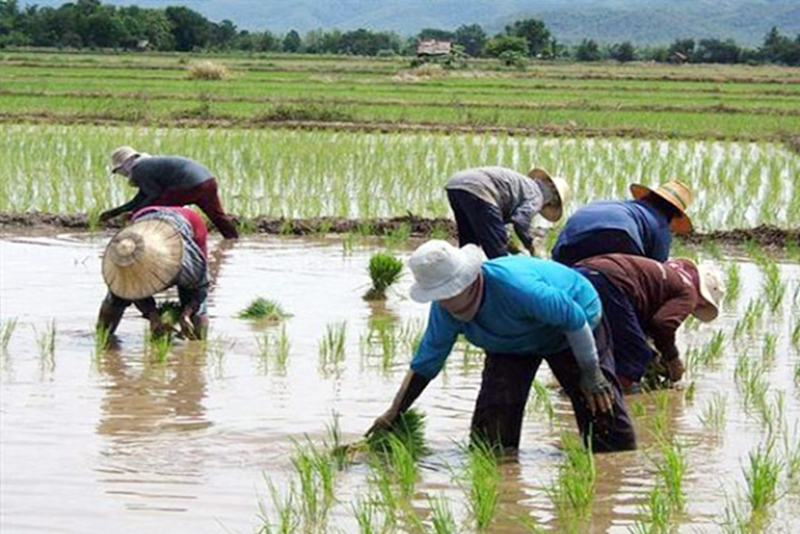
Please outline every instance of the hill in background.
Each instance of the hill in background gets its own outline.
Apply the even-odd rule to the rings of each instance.
[[[783,34],[793,37],[800,33],[800,0],[543,0],[539,1],[523,0],[336,0],[142,0],[137,2],[111,0],[103,3],[149,7],[165,7],[169,5],[184,5],[215,21],[230,19],[240,28],[254,30],[268,29],[281,34],[293,28],[302,33],[316,28],[350,30],[360,28],[395,31],[405,36],[415,35],[423,28],[455,29],[462,24],[479,23],[489,35],[500,31],[505,24],[518,19],[532,17],[542,19],[561,43],[575,43],[587,37],[609,44],[629,40],[637,44],[666,44],[680,37],[734,39],[738,44],[750,46],[760,45],[771,26],[777,26]],[[56,0],[24,1],[20,4],[37,4],[41,6],[57,6],[64,3]]]

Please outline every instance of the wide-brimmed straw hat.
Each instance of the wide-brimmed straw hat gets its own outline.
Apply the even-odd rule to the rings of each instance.
[[[112,163],[111,172],[115,174],[123,167],[128,160],[141,155],[140,153],[130,146],[121,146],[114,150],[111,155]]]
[[[117,233],[108,244],[103,257],[102,265],[103,277],[111,292],[118,297],[129,300],[137,300],[149,297],[170,286],[180,271],[184,248],[183,240],[179,230],[166,221],[158,219],[147,219],[133,224]]]
[[[701,299],[692,314],[703,322],[709,322],[714,320],[718,316],[726,291],[726,287],[719,269],[713,262],[707,261],[703,261],[699,265],[694,263],[691,259],[685,258],[674,258],[669,261],[681,264],[684,269],[689,268],[697,272],[697,278],[692,280]]]
[[[559,220],[563,213],[563,207],[569,200],[571,192],[569,185],[565,179],[560,177],[552,177],[544,170],[539,168],[535,168],[529,172],[528,176],[532,178],[538,178],[548,183],[557,194],[557,199],[553,202],[546,204],[541,211],[541,215],[547,220],[551,222],[555,222]]]
[[[446,299],[456,296],[471,285],[479,275],[482,263],[486,260],[486,256],[478,246],[471,244],[458,248],[443,240],[431,240],[420,246],[407,261],[415,280],[410,290],[410,296],[414,301],[422,303]]]
[[[691,233],[693,226],[690,219],[685,212],[692,200],[693,195],[689,187],[677,180],[672,180],[653,189],[641,184],[631,184],[630,191],[633,197],[637,200],[651,193],[656,195],[668,202],[679,211],[679,215],[672,219],[670,226],[673,232],[680,234]]]

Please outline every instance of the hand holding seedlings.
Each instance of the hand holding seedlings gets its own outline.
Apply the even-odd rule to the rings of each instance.
[[[604,377],[599,365],[596,365],[592,368],[586,369],[581,371],[580,384],[580,388],[592,414],[599,412],[604,413],[612,410],[613,404],[613,393],[611,385]]]

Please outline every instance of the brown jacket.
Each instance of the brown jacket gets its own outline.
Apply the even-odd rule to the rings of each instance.
[[[652,337],[656,347],[665,359],[669,360],[677,356],[678,352],[675,346],[675,332],[687,317],[696,308],[698,296],[692,282],[669,265],[645,257],[621,254],[608,254],[585,259],[576,264],[598,271],[608,278],[611,283],[630,299],[645,333]]]

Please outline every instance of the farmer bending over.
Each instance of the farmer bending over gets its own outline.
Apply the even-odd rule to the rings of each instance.
[[[678,258],[662,263],[644,257],[619,254],[609,254],[589,258],[576,264],[576,269],[588,278],[600,296],[604,312],[608,318],[612,335],[617,376],[625,389],[630,388],[640,381],[656,354],[646,340],[652,338],[670,380],[676,382],[683,377],[684,366],[675,343],[675,332],[690,313],[705,323],[716,319],[726,289],[718,269],[711,263],[696,264],[688,259]]]
[[[167,331],[152,295],[176,285],[181,305],[179,320],[181,333],[190,340],[204,337],[207,327],[206,304],[208,284],[206,238],[207,230],[202,218],[191,209],[170,207],[147,207],[133,214],[131,225],[117,233],[108,244],[102,261],[103,275],[109,291],[102,304],[98,319],[98,327],[114,333],[126,308],[133,303],[150,323],[152,335],[162,335]]]
[[[190,204],[196,204],[214,224],[225,238],[238,238],[238,233],[232,219],[224,212],[218,194],[217,182],[212,173],[205,167],[196,161],[181,156],[151,156],[145,153],[140,153],[128,146],[121,146],[112,153],[112,173],[119,174],[129,178],[130,185],[139,189],[134,198],[122,206],[106,211],[100,215],[100,220],[105,221],[123,213],[133,211],[146,206],[184,206]]]
[[[672,233],[691,233],[692,223],[685,212],[692,197],[691,191],[679,181],[671,181],[653,190],[642,185],[634,184],[630,188],[634,201],[602,201],[594,202],[580,208],[569,217],[558,238],[552,253],[552,260],[571,265],[582,259],[601,254],[619,253],[643,256],[662,262],[666,261],[669,256]]]
[[[561,218],[562,208],[569,195],[569,186],[563,178],[552,178],[542,169],[534,169],[526,176],[505,167],[481,167],[461,171],[450,178],[446,186],[447,195],[457,223],[459,245],[475,244],[481,247],[490,259],[507,255],[509,251],[508,238],[505,225],[512,222],[516,234],[528,250],[533,254],[533,240],[531,234],[531,219],[539,213],[551,223]]]
[[[427,327],[407,374],[390,408],[376,420],[368,432],[391,427],[399,415],[406,411],[442,368],[459,334],[486,352],[482,381],[472,421],[472,434],[504,449],[518,449],[524,411],[530,388],[539,366],[544,358],[570,398],[581,434],[594,451],[613,451],[636,449],[635,434],[623,400],[622,391],[615,374],[608,329],[597,292],[585,278],[573,270],[558,263],[525,256],[512,256],[486,261],[479,248],[473,245],[456,248],[445,242],[435,240],[418,247],[408,262],[416,281],[411,289],[411,298],[419,303],[432,301]]]

